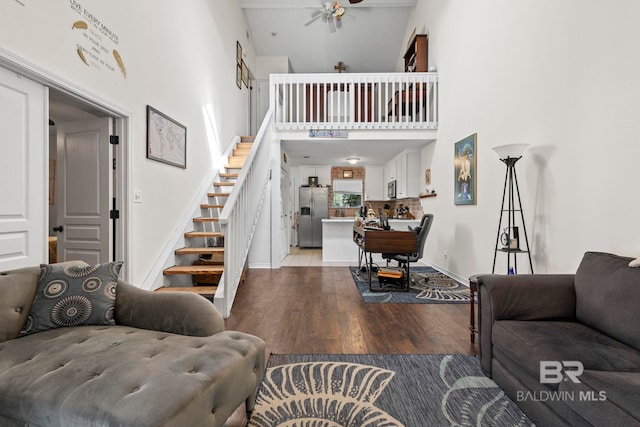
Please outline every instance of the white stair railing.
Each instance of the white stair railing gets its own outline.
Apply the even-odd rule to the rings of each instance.
[[[271,89],[271,105],[274,110],[275,128],[279,130],[298,129],[436,129],[438,125],[438,73],[345,73],[343,74],[273,74],[270,79]]]
[[[232,190],[219,217],[219,223],[225,240],[224,263],[224,272],[221,278],[214,300],[215,305],[222,313],[225,318],[229,317],[231,309],[242,275],[258,219],[265,197],[270,174],[271,158],[270,148],[271,142],[272,112],[268,111]]]

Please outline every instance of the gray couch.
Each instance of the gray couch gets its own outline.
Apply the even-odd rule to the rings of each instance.
[[[0,273],[0,426],[220,426],[245,401],[247,412],[253,409],[257,387],[262,378],[265,364],[265,344],[260,338],[240,332],[224,331],[224,320],[209,301],[195,294],[172,292],[160,293],[143,290],[118,280],[115,304],[115,326],[85,326],[63,327],[18,337],[33,301],[40,272],[39,266]]]
[[[632,259],[604,253],[587,252],[575,275],[518,275],[510,276],[490,275],[478,277],[479,303],[480,355],[482,368],[523,410],[537,424],[543,426],[640,426],[640,269],[628,266]],[[561,365],[570,373],[562,375],[559,369]]]

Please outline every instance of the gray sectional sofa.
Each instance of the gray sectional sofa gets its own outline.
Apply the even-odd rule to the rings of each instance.
[[[210,302],[196,294],[172,292],[160,293],[143,290],[119,280],[115,289],[114,325],[65,326],[20,336],[32,304],[41,270],[36,267],[0,273],[0,426],[221,426],[234,411],[245,402],[248,412],[253,409],[257,387],[262,378],[265,364],[265,344],[260,338],[244,333],[224,330],[224,320]],[[64,263],[71,266],[83,264]]]
[[[539,426],[640,426],[640,269],[629,266],[632,259],[604,253],[587,252],[575,274],[561,275],[487,275],[478,277],[479,303],[480,356],[482,368],[523,410]]]

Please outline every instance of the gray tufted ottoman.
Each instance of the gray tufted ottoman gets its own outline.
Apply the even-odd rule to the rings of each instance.
[[[223,331],[223,320],[212,304],[200,296],[189,293],[156,293],[142,290],[122,282],[118,283],[115,314],[117,326],[83,326],[58,328],[12,339],[11,326],[20,323],[33,297],[29,290],[34,284],[33,271],[23,270],[0,275],[0,330],[0,376],[0,426],[220,426],[245,400],[247,411],[252,410],[257,386],[262,378],[265,363],[264,342],[255,336],[239,332]]]

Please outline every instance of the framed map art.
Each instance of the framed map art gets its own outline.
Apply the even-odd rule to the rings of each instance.
[[[147,106],[147,158],[185,169],[186,169],[186,127],[171,118],[148,105]]]

